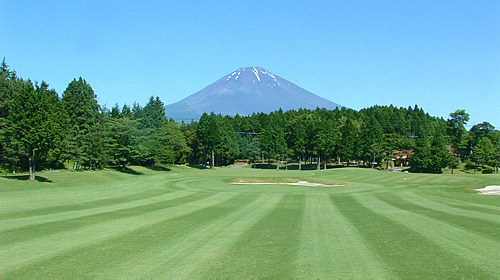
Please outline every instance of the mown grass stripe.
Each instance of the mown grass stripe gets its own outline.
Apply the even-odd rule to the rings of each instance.
[[[38,216],[51,214],[72,211],[83,210],[105,206],[112,204],[116,204],[149,198],[173,192],[175,190],[161,190],[149,191],[139,192],[135,194],[130,194],[118,197],[109,198],[92,201],[83,201],[78,204],[74,204],[55,206],[41,208],[35,209],[24,210],[13,212],[4,213],[0,214],[0,220],[14,219]]]
[[[491,233],[496,239],[500,239],[500,231],[494,229],[500,228],[500,212],[491,212],[487,213],[468,210],[465,210],[459,207],[452,207],[444,203],[427,199],[423,196],[407,192],[408,193],[400,194],[380,195],[377,197],[402,209],[411,210],[420,214],[423,214],[433,218],[447,220],[460,226],[460,225],[471,230],[478,230],[482,232],[493,230]]]
[[[50,218],[39,219],[41,220],[34,219],[32,224],[4,231],[0,231],[0,240],[2,240],[2,245],[7,245],[14,242],[25,241],[35,238],[67,231],[73,231],[91,224],[104,223],[117,219],[124,218],[136,215],[142,215],[149,212],[161,210],[181,204],[198,200],[208,196],[208,194],[194,194],[177,192],[172,194],[162,196],[155,199],[149,199],[142,201],[117,205],[113,205],[85,211],[75,211],[58,216],[52,214]]]
[[[119,192],[112,192],[111,197],[102,198],[98,194],[90,197],[79,197],[76,193],[70,196],[63,203],[65,204],[54,206],[46,207],[32,208],[37,204],[31,203],[31,209],[23,209],[8,207],[8,211],[0,212],[0,220],[37,216],[63,212],[68,211],[84,210],[94,208],[115,204],[128,202],[155,197],[174,192],[179,190],[177,188],[167,187],[147,187],[143,189],[137,189],[136,184],[146,184],[147,182],[135,180],[125,182],[123,185],[130,189],[130,185],[134,186],[133,192],[127,192],[124,188]],[[170,178],[167,181],[169,185],[173,185],[174,183],[179,181],[183,182],[189,180],[183,177],[174,179]],[[9,197],[4,196],[2,201],[6,202],[9,201]],[[110,190],[117,189],[116,183],[115,183]],[[102,190],[108,188],[108,186],[101,186]],[[77,201],[73,200],[75,196],[79,199]],[[65,189],[73,190],[72,186]],[[64,190],[58,190],[62,192]],[[91,192],[89,189],[87,192]]]
[[[424,196],[432,201],[436,201],[443,204],[446,204],[455,208],[457,208],[476,212],[500,215],[500,202],[498,202],[498,198],[494,197],[493,198],[498,205],[498,206],[493,205],[489,205],[477,203],[441,196],[429,195]],[[487,199],[490,198],[476,193],[477,196],[481,196],[482,199]]]
[[[79,182],[72,182],[68,184],[62,185],[59,182],[56,187],[49,187],[45,185],[39,186],[33,183],[31,189],[24,188],[9,194],[3,194],[0,203],[0,219],[27,217],[33,215],[56,213],[59,209],[64,210],[73,207],[73,210],[81,210],[91,208],[98,207],[112,203],[117,203],[131,201],[135,199],[142,199],[178,190],[172,186],[177,181],[185,181],[190,179],[177,177],[173,178],[168,177],[159,182],[157,176],[136,176],[138,177],[127,178],[120,181],[106,181],[79,187],[73,186]],[[87,174],[89,179],[95,178],[93,176],[102,176],[103,171],[97,174]],[[0,186],[4,183],[0,177]],[[11,207],[14,202],[16,207]]]
[[[407,224],[394,221],[392,217],[400,215],[399,211],[393,211],[380,213],[376,210],[381,207],[377,201],[356,199],[352,196],[329,196],[343,215],[350,220],[352,224],[356,226],[366,242],[385,263],[390,270],[399,277],[406,278],[430,278],[453,277],[467,277],[465,278],[491,276],[465,260],[453,254],[427,237],[421,235],[419,231],[408,227]]]
[[[171,172],[154,172],[139,168],[142,175],[124,174],[116,171],[70,172],[46,175],[53,183],[29,182],[0,178],[0,231],[0,278],[181,278],[234,278],[255,277],[294,278],[300,277],[377,278],[472,278],[476,277],[493,278],[500,273],[498,262],[500,237],[494,235],[500,210],[497,197],[478,195],[471,189],[498,183],[499,176],[453,176],[383,172],[357,168],[350,168],[315,171],[299,171],[240,169],[197,170],[188,168],[173,168]],[[276,185],[265,186],[236,186],[227,183],[238,178],[301,180],[345,185],[333,188],[319,188]],[[330,197],[350,197],[341,211]],[[1,228],[10,221],[17,220],[10,229]],[[471,217],[476,228],[466,225]],[[392,272],[395,266],[401,267],[399,272]],[[480,227],[488,227],[483,233]]]
[[[17,275],[28,275],[32,278],[52,278],[65,272],[70,274],[71,278],[78,278],[95,277],[109,268],[128,261],[139,255],[147,256],[147,253],[162,247],[166,244],[179,244],[187,236],[231,214],[234,207],[243,207],[254,199],[246,195],[240,195],[221,201],[208,207],[197,210],[175,218],[163,221],[114,237],[109,238],[85,247],[65,252],[18,269],[5,276],[13,279]],[[115,270],[115,274],[107,277],[117,278],[119,274],[123,277],[131,277],[130,272],[136,270],[136,264],[134,263],[124,270]],[[150,268],[155,266],[156,261],[160,261],[160,256],[148,255]],[[44,266],[43,270],[37,269]],[[138,259],[138,263],[142,262]]]
[[[57,213],[35,215],[27,217],[6,219],[0,220],[0,231],[13,229],[40,224],[60,221],[82,217],[102,213],[110,212],[123,209],[127,209],[139,206],[145,205],[162,201],[174,199],[186,196],[192,194],[192,192],[178,191],[169,192],[156,196],[140,199],[132,200],[125,202],[111,203],[106,205],[102,205],[97,207],[74,210],[74,208],[70,206],[67,211],[63,211],[63,209]]]
[[[246,230],[259,221],[279,202],[281,195],[268,196],[251,194],[243,197],[245,202],[235,204],[227,209],[225,215],[200,226],[190,232],[148,250],[132,256],[125,262],[96,275],[99,278],[106,278],[116,276],[116,270],[120,272],[119,277],[130,277],[135,278],[143,277],[181,278],[190,279],[199,277],[202,272],[207,270],[211,261],[216,258],[236,242]]]
[[[200,273],[199,277],[204,278],[219,278],[232,277],[236,275],[240,278],[294,278],[296,269],[296,259],[298,252],[302,227],[302,220],[305,203],[305,195],[287,195],[283,196],[277,205],[265,216],[257,223],[243,233],[238,241],[226,251],[210,263],[207,270]]]
[[[104,240],[132,232],[138,229],[171,219],[179,217],[217,204],[223,201],[230,199],[237,194],[222,193],[210,196],[202,199],[172,207],[129,217],[117,219],[103,223],[92,224],[72,231],[67,231],[60,233],[39,238],[35,238],[27,241],[10,244],[6,246],[0,246],[0,254],[3,260],[0,264],[0,272],[5,272],[16,267],[26,266],[31,263],[73,250],[101,242]]]
[[[433,262],[429,262],[427,266],[437,270],[441,270],[442,274],[456,275],[458,277],[490,277],[494,275],[500,275],[500,267],[497,260],[500,259],[500,241],[486,238],[476,232],[472,232],[416,213],[400,209],[372,196],[363,196],[356,197],[356,200],[372,212],[383,217],[399,228],[404,228],[411,233],[425,238],[427,242],[414,244],[413,249],[421,249],[432,248],[432,254],[439,258]],[[433,242],[432,246],[424,244]],[[437,263],[441,266],[432,266]],[[452,270],[455,266],[456,273]],[[416,262],[414,257],[412,263]],[[476,272],[473,271],[476,266]],[[443,258],[438,256],[443,255]]]
[[[306,200],[306,205],[304,213],[304,221],[300,245],[300,253],[297,262],[297,266],[296,277],[321,278],[327,275],[333,278],[390,278],[394,277],[384,264],[374,255],[376,255],[372,248],[366,246],[364,239],[356,227],[350,223],[334,205],[328,195],[307,195]]]

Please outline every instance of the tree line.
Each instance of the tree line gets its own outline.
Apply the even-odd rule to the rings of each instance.
[[[384,166],[388,167],[409,166],[415,172],[439,172],[446,167],[456,168],[460,162],[466,162],[470,166],[497,166],[500,162],[500,132],[487,122],[474,125],[470,130],[465,129],[470,115],[463,110],[454,111],[447,120],[431,116],[418,106],[402,108],[392,106],[375,106],[358,111],[346,108],[333,110],[319,109],[313,110],[303,109],[286,111],[278,110],[269,114],[257,113],[250,116],[223,116],[219,114],[207,113],[189,123],[178,123],[172,119],[168,119],[163,102],[157,97],[151,97],[143,108],[137,103],[109,108],[99,104],[95,93],[89,83],[81,77],[70,82],[61,96],[45,82],[38,83],[18,77],[15,71],[11,70],[4,59],[0,69],[0,167],[6,171],[29,171],[30,179],[35,179],[35,170],[55,168],[66,168],[74,170],[96,169],[112,166],[125,169],[127,165],[139,165],[151,167],[160,167],[166,164],[196,164],[210,167],[228,165],[237,160],[249,160],[261,167],[280,168],[326,168],[332,165]]]

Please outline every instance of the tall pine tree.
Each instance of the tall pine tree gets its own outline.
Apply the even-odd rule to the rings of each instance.
[[[64,106],[68,113],[70,126],[68,138],[66,140],[66,158],[73,163],[74,168],[78,169],[82,167],[88,167],[92,168],[99,165],[102,152],[102,127],[100,111],[100,107],[97,101],[97,97],[92,88],[81,76],[78,80],[74,79],[68,86],[64,92],[62,99]]]

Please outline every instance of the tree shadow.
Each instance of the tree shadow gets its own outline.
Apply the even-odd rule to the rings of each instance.
[[[6,175],[0,177],[13,180],[28,181],[29,181],[29,175]],[[53,181],[42,176],[35,176],[35,180],[38,182],[47,183],[53,183]]]
[[[209,169],[209,167],[199,164],[190,164],[188,165],[190,168],[199,169]]]
[[[147,168],[154,171],[171,171],[171,169],[165,166],[159,165],[154,165],[152,166],[146,166],[146,168]]]
[[[134,175],[143,175],[144,173],[137,171],[128,167],[122,167],[117,166],[113,167],[109,167],[109,168],[122,173]]]

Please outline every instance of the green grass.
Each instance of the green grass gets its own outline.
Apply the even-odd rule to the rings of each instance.
[[[365,169],[350,168],[315,171],[258,170],[248,168],[204,170],[173,167],[171,171],[154,171],[138,167],[127,173],[116,170],[43,174],[41,180],[34,182],[9,178],[0,178],[0,279],[39,278],[331,278],[499,278],[500,271],[500,196],[481,196],[472,189],[490,185],[500,185],[500,175],[445,175],[395,173]],[[306,181],[318,183],[345,185],[338,187],[312,187],[281,185],[235,185],[230,183],[242,180],[248,182],[289,182]]]

